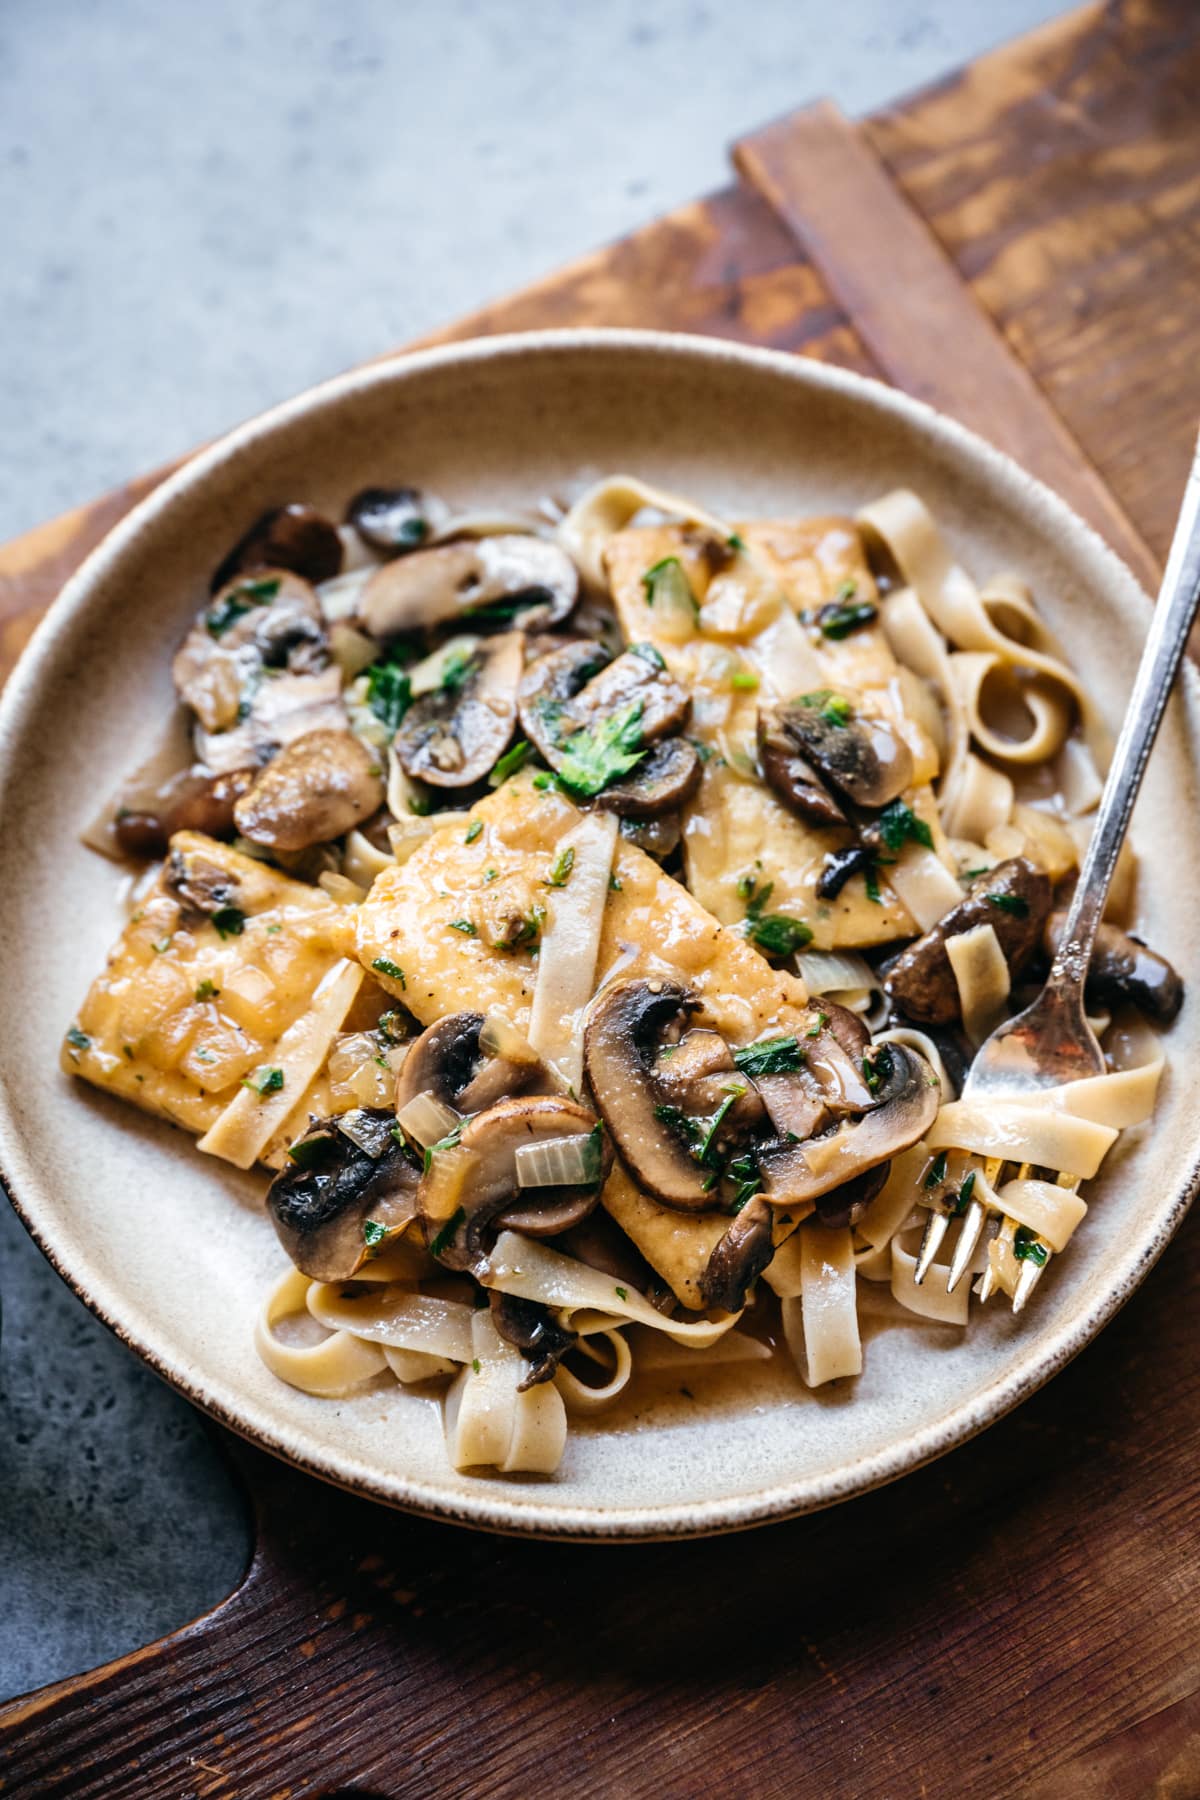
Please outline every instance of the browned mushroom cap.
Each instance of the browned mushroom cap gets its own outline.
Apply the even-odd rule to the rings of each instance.
[[[708,1306],[734,1312],[742,1310],[749,1288],[771,1261],[774,1254],[774,1216],[771,1206],[762,1195],[756,1195],[742,1208],[712,1251],[699,1283],[702,1296]]]
[[[196,850],[172,849],[167,859],[163,880],[166,891],[179,901],[186,921],[208,918],[237,903],[239,896],[239,886],[237,877]]]
[[[1017,857],[999,864],[974,880],[966,896],[928,931],[905,948],[890,966],[885,981],[886,991],[907,1016],[922,1023],[946,1024],[961,1018],[961,1003],[957,983],[945,948],[947,940],[986,923],[993,927],[1013,979],[1018,977],[1038,946],[1051,903],[1051,885],[1046,874],[1028,859]]]
[[[760,760],[765,779],[789,808],[798,815],[818,825],[843,825],[848,822],[842,808],[805,758],[798,753],[793,736],[785,729],[780,706],[760,706],[757,725]]]
[[[774,1205],[797,1205],[814,1200],[884,1162],[919,1140],[935,1118],[940,1100],[939,1084],[928,1064],[915,1052],[899,1044],[878,1045],[873,1058],[873,1079],[876,1084],[873,1109],[857,1118],[845,1118],[833,1131],[797,1144],[772,1144],[759,1147],[758,1160],[766,1199]]]
[[[621,837],[662,862],[678,848],[682,835],[681,815],[673,811],[656,816],[638,819],[626,817],[621,819]]]
[[[1089,1003],[1104,1007],[1129,1002],[1157,1023],[1170,1024],[1179,1013],[1184,997],[1184,984],[1170,962],[1112,924],[1102,923],[1097,932],[1086,981],[1086,995]],[[1051,958],[1058,950],[1067,914],[1055,911],[1047,919],[1044,934],[1045,947]]]
[[[603,789],[597,798],[597,806],[625,818],[641,820],[658,819],[668,814],[675,814],[694,794],[700,782],[703,767],[695,748],[686,739],[675,737],[653,745],[629,776]]]
[[[283,673],[251,684],[249,699],[245,701],[237,723],[222,731],[196,731],[196,749],[201,761],[216,772],[227,773],[237,769],[262,766],[283,747],[298,738],[319,730],[344,731],[349,727],[341,693],[340,670],[334,665],[314,674]]]
[[[483,1014],[466,1011],[446,1016],[422,1032],[410,1048],[398,1077],[395,1100],[397,1113],[423,1092],[465,1114],[485,1110],[502,1098],[520,1093],[558,1091],[549,1071],[529,1046],[513,1041],[502,1055],[487,1056],[479,1041],[485,1022]]]
[[[631,1176],[645,1192],[680,1210],[697,1211],[713,1208],[713,1173],[700,1163],[673,1122],[674,1114],[655,1075],[663,1031],[696,1008],[694,997],[677,981],[641,979],[612,983],[592,1001],[585,1032],[585,1071],[602,1117]]]
[[[574,726],[593,729],[599,722],[634,704],[639,704],[638,725],[643,744],[650,744],[684,729],[691,711],[691,696],[687,689],[668,672],[661,654],[650,644],[638,644],[623,652],[586,683],[568,708]]]
[[[469,786],[485,778],[512,738],[516,717],[516,697],[523,664],[522,632],[513,631],[482,642],[470,660],[463,682],[424,696],[409,709],[394,739],[396,753],[406,774],[438,788]]]
[[[256,770],[247,768],[218,774],[198,765],[173,776],[154,793],[140,795],[137,805],[119,808],[114,823],[114,835],[121,848],[129,855],[148,857],[164,855],[170,838],[178,831],[189,830],[220,840],[235,835],[234,804],[255,779]]]
[[[368,580],[360,604],[361,623],[372,636],[384,640],[402,633],[428,630],[467,619],[474,627],[519,622],[530,630],[540,630],[567,618],[578,596],[578,575],[573,563],[559,547],[535,536],[513,534],[458,541],[414,552],[382,567]]]
[[[294,503],[268,511],[255,522],[218,566],[212,578],[211,590],[214,594],[241,573],[266,568],[292,570],[314,584],[333,579],[342,569],[343,546],[335,524],[304,503]]]
[[[548,763],[559,755],[558,745],[563,720],[571,702],[590,679],[606,666],[610,659],[602,644],[579,639],[554,648],[530,662],[519,685],[518,705],[522,731]]]
[[[295,851],[338,838],[379,809],[385,790],[377,760],[350,731],[318,730],[296,739],[259,773],[251,786],[234,805],[234,819],[242,836],[276,850]]]
[[[880,1163],[817,1198],[815,1204],[816,1213],[822,1224],[834,1227],[855,1226],[887,1181],[891,1170],[891,1161]]]
[[[654,1074],[664,1102],[693,1115],[712,1115],[732,1096],[734,1103],[724,1116],[730,1129],[749,1128],[763,1122],[764,1107],[757,1087],[739,1074],[731,1050],[720,1034],[708,1028],[695,1028],[685,1033],[676,1045],[661,1046],[654,1064]]]
[[[272,1181],[266,1203],[280,1241],[297,1268],[315,1280],[330,1282],[347,1279],[392,1236],[403,1230],[415,1216],[419,1173],[396,1139],[394,1114],[383,1109],[357,1109],[350,1113],[312,1122],[307,1132],[289,1149],[289,1165]]]
[[[450,1268],[469,1269],[479,1262],[484,1231],[505,1216],[524,1215],[523,1231],[534,1233],[538,1213],[546,1212],[556,1233],[565,1228],[565,1202],[569,1190],[573,1213],[570,1224],[584,1217],[596,1204],[612,1158],[611,1146],[600,1133],[597,1181],[566,1190],[560,1187],[520,1189],[516,1160],[517,1149],[557,1138],[591,1135],[598,1124],[593,1112],[560,1094],[508,1098],[465,1121],[458,1142],[432,1151],[418,1191],[418,1203],[431,1253]]]
[[[449,516],[449,509],[444,502],[413,487],[401,486],[395,488],[369,487],[358,492],[347,506],[346,519],[366,544],[382,556],[390,558],[415,550],[423,544],[442,521]]]
[[[898,796],[912,781],[914,766],[911,751],[889,722],[856,713],[842,697],[824,690],[793,699],[774,709],[774,720],[826,783],[854,804],[868,808],[879,808]]]
[[[310,584],[285,569],[271,569],[239,578],[221,589],[198,617],[173,660],[172,674],[179,697],[194,710],[204,730],[216,733],[236,723],[250,688],[260,678],[264,668],[307,674],[324,668],[329,661],[327,634],[317,598]]]
[[[492,1290],[489,1296],[492,1319],[498,1334],[519,1350],[530,1364],[529,1372],[518,1386],[518,1392],[525,1392],[534,1386],[552,1379],[562,1358],[577,1342],[578,1334],[561,1326],[549,1308],[540,1303]]]

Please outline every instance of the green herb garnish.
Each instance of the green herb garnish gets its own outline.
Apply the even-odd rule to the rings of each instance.
[[[535,906],[530,916],[510,916],[503,936],[492,940],[492,948],[511,952],[533,947],[539,937],[545,914],[543,908]]]
[[[229,631],[236,622],[257,606],[265,605],[278,594],[281,584],[280,577],[265,577],[240,582],[209,608],[205,616],[206,629],[216,639]]]
[[[163,954],[169,949],[172,941],[171,935],[168,935],[153,942],[152,947],[153,951],[158,954]]]
[[[436,1258],[449,1247],[460,1225],[465,1222],[465,1210],[459,1206],[429,1244],[430,1253]],[[431,1153],[429,1149],[425,1151],[427,1169],[428,1159]],[[434,1145],[433,1150],[440,1149],[441,1145]]]
[[[876,904],[882,904],[881,896],[878,879],[878,865],[872,864],[864,870],[864,881],[865,889],[868,900]]]
[[[478,935],[476,926],[467,918],[449,921],[449,928],[466,936],[474,938]]]
[[[744,552],[747,547],[745,542],[741,536],[736,532],[729,535],[726,540],[726,546],[738,552]]]
[[[1019,894],[989,893],[986,896],[988,903],[1011,916],[1022,919],[1027,918],[1029,914],[1029,903],[1025,897]]]
[[[66,1033],[66,1042],[73,1050],[81,1051],[90,1047],[92,1039],[76,1025],[72,1025]]]
[[[629,646],[631,653],[638,656],[660,672],[666,668],[665,661],[657,647],[647,642],[639,642]]]
[[[1013,1250],[1015,1258],[1021,1261],[1030,1260],[1040,1267],[1045,1267],[1049,1257],[1049,1249],[1028,1226],[1018,1226],[1013,1241]]]
[[[623,891],[623,885],[619,878],[614,874],[610,874],[609,879],[609,890],[615,892],[619,892]]]
[[[481,1371],[481,1366],[480,1359],[476,1357],[472,1359],[472,1363],[471,1366],[473,1371],[477,1376]]]
[[[366,671],[366,702],[391,735],[398,729],[412,702],[410,677],[393,655],[372,664]]]
[[[453,650],[445,659],[441,668],[439,687],[442,692],[453,694],[461,691],[476,665],[476,657],[471,653],[460,650]]]
[[[892,1076],[894,1065],[889,1047],[884,1044],[874,1046],[874,1054],[863,1058],[862,1070],[868,1089],[873,1095],[878,1092],[883,1082]]]
[[[194,992],[194,997],[197,1002],[206,1002],[218,997],[219,991],[211,979],[205,978],[199,983]]]
[[[559,852],[543,885],[562,889],[566,884],[574,865],[575,857],[575,850],[573,846],[569,846]]]
[[[818,1011],[816,1022],[809,1028],[805,1034],[806,1038],[817,1038],[828,1022],[828,1015],[822,1011]]]
[[[321,1133],[300,1140],[289,1147],[287,1151],[287,1158],[297,1167],[304,1170],[312,1169],[324,1161],[334,1148],[334,1141],[331,1133]]]
[[[950,1217],[957,1217],[964,1213],[970,1203],[976,1180],[977,1170],[970,1170],[964,1180],[954,1204],[950,1209]]]
[[[623,1302],[628,1302],[628,1292],[626,1288],[617,1284],[614,1288],[617,1297]]]
[[[483,823],[479,820],[473,820],[466,831],[464,838],[464,843],[468,845],[472,843],[481,835],[483,828]]]
[[[760,684],[758,676],[751,671],[737,670],[730,677],[730,685],[733,690],[751,692],[757,690]]]
[[[367,1248],[372,1249],[376,1247],[387,1237],[389,1228],[384,1223],[368,1220],[363,1223],[363,1239]]]
[[[792,954],[812,941],[812,930],[807,924],[788,915],[774,914],[751,921],[747,933],[752,942],[774,956],[783,957]]]
[[[676,607],[690,609],[694,617],[698,612],[697,604],[681,562],[677,557],[667,557],[647,569],[643,575],[642,582],[648,604],[653,608],[660,600]]]
[[[593,797],[614,780],[629,773],[643,757],[641,725],[643,702],[637,698],[593,725],[577,731],[562,745],[563,757],[557,772],[558,782],[575,797]]]
[[[404,970],[388,958],[379,957],[374,959],[371,966],[376,971],[400,983],[402,989],[406,990],[407,985]]]
[[[222,940],[242,934],[246,920],[246,914],[234,905],[219,907],[211,916],[211,921]]]
[[[284,1070],[276,1066],[264,1066],[254,1071],[251,1076],[244,1078],[242,1085],[254,1091],[261,1097],[280,1091],[284,1085]]]
[[[398,1012],[394,1010],[389,1010],[380,1015],[375,1028],[386,1044],[393,1046],[402,1041],[406,1035],[403,1023]]]
[[[945,1180],[947,1168],[947,1153],[943,1150],[935,1158],[924,1179],[924,1186],[926,1190],[931,1190],[940,1186]]]
[[[805,1057],[794,1035],[783,1035],[764,1039],[733,1052],[735,1066],[751,1077],[797,1072],[804,1063]]]
[[[801,704],[818,709],[821,717],[827,724],[836,727],[846,727],[853,716],[853,710],[850,702],[844,697],[828,689],[821,689],[800,696]]]
[[[498,759],[488,779],[490,787],[497,787],[522,768],[531,753],[531,745],[525,740],[519,740]]]
[[[933,849],[933,839],[930,826],[923,820],[916,816],[912,809],[898,798],[884,808],[878,819],[879,830],[885,844],[891,851],[899,851],[907,841],[913,840],[927,848]]]
[[[822,633],[826,638],[837,641],[843,639],[862,626],[871,622],[877,617],[877,608],[872,602],[854,602],[858,584],[852,578],[840,584],[831,601],[820,608],[817,614],[817,622]]]

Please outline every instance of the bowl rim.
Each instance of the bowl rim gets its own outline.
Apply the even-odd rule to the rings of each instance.
[[[132,1329],[90,1285],[86,1257],[71,1261],[42,1217],[36,1178],[24,1186],[8,1170],[22,1159],[19,1129],[10,1115],[6,1087],[0,1070],[0,1178],[26,1230],[55,1270],[96,1317],[183,1396],[241,1438],[332,1485],[405,1511],[455,1524],[511,1535],[581,1542],[630,1542],[692,1538],[751,1528],[820,1509],[895,1481],[972,1438],[1034,1393],[1086,1346],[1138,1288],[1180,1226],[1200,1186],[1200,1145],[1168,1207],[1146,1225],[1119,1275],[1061,1324],[1036,1352],[1008,1360],[988,1385],[921,1429],[818,1476],[801,1475],[740,1496],[598,1510],[554,1501],[552,1488],[506,1490],[490,1483],[463,1497],[402,1476],[386,1488],[368,1467],[312,1449],[298,1433],[295,1440],[220,1392]],[[122,518],[71,575],[32,634],[0,698],[0,773],[5,771],[39,690],[43,663],[93,585],[131,548],[146,527],[238,453],[317,412],[370,389],[429,370],[545,354],[610,350],[758,370],[794,384],[845,396],[885,412],[943,449],[961,452],[981,476],[1006,489],[1018,488],[1075,545],[1088,550],[1141,609],[1151,604],[1136,578],[1099,533],[1058,495],[994,445],[928,404],[878,380],[790,353],[707,336],[642,329],[590,327],[507,333],[396,353],[317,385],[245,421],[186,460]],[[1186,663],[1180,678],[1200,700],[1200,674]]]

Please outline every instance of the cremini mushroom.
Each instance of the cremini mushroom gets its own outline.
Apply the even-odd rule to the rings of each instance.
[[[1184,997],[1184,984],[1171,963],[1139,941],[1110,923],[1102,923],[1098,929],[1087,975],[1086,996],[1089,1003],[1102,1008],[1128,1002],[1158,1024],[1169,1025],[1179,1013]],[[1044,939],[1046,953],[1052,957],[1059,947],[1067,915],[1064,911],[1052,913],[1045,922]]]
[[[197,730],[195,739],[198,758],[215,772],[228,773],[238,769],[262,767],[283,747],[300,737],[319,730],[344,731],[349,725],[341,694],[341,675],[336,665],[311,674],[282,673],[253,683],[237,722],[228,729],[212,732]]]
[[[914,1051],[896,1043],[877,1046],[866,1060],[874,1090],[872,1109],[860,1115],[843,1118],[832,1130],[798,1143],[780,1142],[760,1146],[757,1153],[766,1199],[775,1205],[800,1205],[840,1187],[914,1144],[925,1134],[937,1113],[940,1094],[939,1084],[928,1064]]]
[[[992,925],[1014,982],[1038,948],[1051,903],[1051,884],[1045,872],[1027,858],[1019,857],[1002,862],[975,879],[964,898],[929,930],[906,947],[890,965],[885,978],[885,991],[909,1018],[926,1024],[947,1024],[962,1017],[959,990],[945,946],[948,939],[984,924]]]
[[[350,731],[317,730],[291,741],[256,777],[252,785],[236,802],[233,812],[238,831],[249,840],[275,850],[291,852],[336,839],[379,810],[384,798],[384,786],[378,761]]]
[[[653,745],[630,775],[604,788],[596,799],[599,807],[625,818],[640,820],[655,820],[677,812],[696,792],[701,779],[702,765],[694,746],[682,737],[673,737]]]
[[[463,620],[476,627],[517,622],[531,630],[542,630],[568,617],[578,596],[578,574],[569,557],[555,545],[533,535],[505,534],[475,539],[464,539],[416,551],[389,563],[370,576],[360,602],[360,622],[371,636],[384,641],[402,633],[431,630]]]
[[[292,570],[314,584],[330,580],[342,571],[343,547],[336,525],[310,506],[299,502],[266,511],[243,535],[214,572],[210,588],[215,593],[240,574],[266,568]]]
[[[793,737],[784,727],[782,706],[760,706],[758,718],[758,740],[760,761],[764,778],[789,808],[799,816],[817,825],[843,825],[847,823],[845,812],[805,757],[800,754]]]
[[[519,685],[518,704],[522,732],[551,766],[557,754],[562,722],[571,702],[593,676],[599,673],[611,661],[608,653],[601,644],[586,639],[552,645],[549,650],[530,660]]]
[[[562,1358],[578,1342],[578,1333],[562,1328],[549,1307],[537,1302],[492,1290],[489,1297],[492,1319],[498,1334],[521,1352],[530,1365],[528,1374],[518,1386],[519,1393],[552,1379]]]
[[[486,1022],[479,1012],[465,1011],[447,1015],[422,1032],[413,1042],[400,1073],[396,1090],[397,1113],[424,1093],[462,1113],[482,1111],[504,1097],[527,1092],[553,1093],[558,1090],[551,1074],[530,1046],[511,1028],[498,1033],[499,1046],[495,1053],[480,1045]]]
[[[274,1179],[267,1195],[267,1207],[283,1247],[298,1269],[316,1280],[330,1282],[347,1279],[391,1237],[404,1229],[416,1215],[419,1173],[400,1143],[393,1114],[385,1109],[357,1109],[353,1112],[311,1122],[308,1131],[290,1148],[288,1165]]]
[[[413,703],[394,738],[395,750],[405,774],[437,788],[470,786],[482,780],[493,767],[511,740],[517,714],[517,689],[523,665],[523,633],[514,630],[482,641],[455,681]]]
[[[483,1233],[501,1222],[532,1235],[555,1235],[582,1219],[595,1206],[612,1160],[612,1149],[593,1112],[562,1094],[511,1096],[466,1120],[452,1140],[429,1149],[418,1193],[418,1205],[431,1253],[448,1267],[467,1270],[477,1265],[483,1251]],[[595,1178],[569,1187],[521,1188],[516,1152],[563,1138],[585,1138],[594,1143]]]
[[[163,880],[165,890],[180,903],[185,922],[208,918],[237,903],[239,896],[239,881],[230,871],[211,861],[198,850],[172,849],[167,859]]]
[[[911,751],[891,723],[855,711],[845,698],[825,689],[792,699],[768,710],[769,734],[789,739],[825,785],[860,808],[879,809],[898,796],[912,781],[914,766]]]
[[[772,1207],[761,1194],[750,1200],[736,1216],[713,1250],[700,1278],[700,1292],[708,1306],[735,1313],[743,1307],[748,1289],[771,1261],[774,1253],[774,1215]]]
[[[173,660],[172,673],[178,695],[195,713],[203,730],[214,734],[232,726],[243,712],[248,693],[262,678],[265,669],[312,675],[329,663],[328,639],[319,603],[311,585],[286,569],[271,568],[236,579],[222,587],[199,615]]]
[[[218,775],[198,764],[174,776],[152,793],[140,793],[134,805],[123,805],[117,811],[113,825],[114,836],[121,849],[131,856],[152,857],[163,855],[173,834],[187,829],[219,840],[235,835],[234,805],[255,779],[256,769],[236,769]]]
[[[734,1103],[726,1109],[725,1122],[731,1130],[752,1128],[764,1121],[765,1109],[758,1088],[739,1074],[732,1051],[720,1033],[707,1028],[693,1028],[682,1035],[677,1044],[667,1044],[661,1047],[654,1064],[654,1075],[665,1105],[672,1105],[693,1116],[713,1115],[730,1097]]]
[[[369,547],[383,557],[390,558],[415,551],[428,541],[433,532],[449,515],[449,509],[444,502],[414,487],[401,486],[396,488],[369,487],[356,494],[347,506],[346,521]]]

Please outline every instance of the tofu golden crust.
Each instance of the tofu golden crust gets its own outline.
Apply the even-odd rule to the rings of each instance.
[[[62,1068],[194,1133],[206,1132],[255,1069],[272,1064],[272,1050],[284,1032],[306,1011],[316,987],[342,953],[346,913],[320,889],[304,885],[220,843],[194,833],[179,833],[171,840],[171,856],[109,955],[106,968],[93,983],[63,1044]],[[202,882],[221,903],[213,915],[189,903],[190,882]]]

